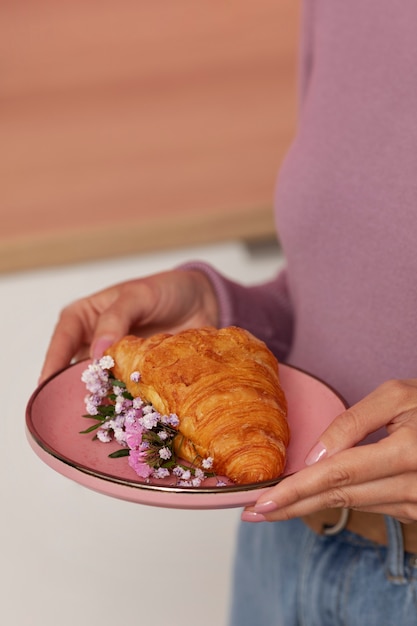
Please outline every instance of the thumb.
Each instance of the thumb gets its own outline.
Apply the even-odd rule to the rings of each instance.
[[[417,387],[416,380],[392,380],[384,383],[360,401],[338,416],[322,434],[319,441],[315,444],[305,458],[306,465],[312,465],[321,459],[332,455],[342,450],[352,447],[382,427],[386,427],[395,422],[397,418],[417,405]]]
[[[360,407],[357,405],[338,415],[322,434],[319,440],[310,450],[305,459],[305,465],[311,465],[326,457],[330,456],[342,450],[354,446],[365,437],[368,433],[365,427],[365,422],[362,418],[362,412]]]
[[[90,350],[90,354],[92,359],[100,359],[103,355],[106,349],[110,347],[117,340],[115,336],[104,336],[100,337],[96,337],[92,342]]]

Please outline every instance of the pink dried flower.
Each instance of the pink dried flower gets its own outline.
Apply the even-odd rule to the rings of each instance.
[[[170,476],[170,472],[167,468],[163,468],[161,467],[159,468],[153,472],[153,477],[159,479],[161,479],[166,478]]]
[[[131,449],[139,448],[142,443],[143,428],[138,421],[135,421],[131,423],[125,423],[126,440],[127,446]]]
[[[207,470],[207,469],[211,469],[213,465],[213,459],[212,457],[208,457],[205,459],[203,459],[202,463],[202,467]]]
[[[141,377],[139,372],[137,371],[133,371],[130,376],[130,380],[133,382],[139,382],[140,378]]]
[[[97,395],[92,395],[85,396],[85,402],[86,410],[89,415],[94,416],[98,414],[98,407],[101,403],[102,401],[102,397]]]
[[[143,406],[143,402],[141,398],[139,397],[137,397],[133,399],[133,408],[135,409],[139,409]]]
[[[154,470],[146,463],[146,456],[144,451],[137,449],[133,449],[135,450],[130,450],[128,461],[131,468],[142,478],[146,479],[150,477]]]
[[[101,357],[98,362],[98,365],[104,370],[108,370],[114,367],[115,363],[112,357],[108,355]]]
[[[159,415],[157,412],[147,412],[143,411],[143,415],[141,419],[141,423],[145,429],[150,430],[151,430],[157,426]]]
[[[101,443],[108,443],[112,440],[112,436],[109,429],[104,428],[100,428],[97,432],[97,437]]]
[[[170,459],[172,455],[172,454],[171,450],[167,447],[164,447],[159,450],[159,455],[161,459],[166,460]]]

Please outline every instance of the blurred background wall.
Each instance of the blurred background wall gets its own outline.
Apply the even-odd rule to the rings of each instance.
[[[64,3],[53,0],[3,0],[0,9],[0,139],[0,271],[16,270],[236,238],[246,239],[264,237],[273,234],[272,193],[276,172],[291,139],[295,123],[295,65],[299,7],[297,0],[100,0],[73,0]]]
[[[235,538],[240,509],[200,511],[166,509],[137,505],[96,494],[54,472],[37,458],[28,445],[24,430],[25,407],[36,384],[43,359],[59,311],[69,302],[115,282],[163,270],[195,257],[210,263],[234,279],[248,284],[272,278],[283,261],[279,247],[265,245],[273,233],[272,196],[276,173],[295,129],[295,77],[298,1],[287,0],[1,0],[0,11],[0,375],[2,395],[2,435],[0,439],[0,537],[0,623],[9,626],[106,626],[133,621],[148,626],[165,623],[175,626],[226,626]]]

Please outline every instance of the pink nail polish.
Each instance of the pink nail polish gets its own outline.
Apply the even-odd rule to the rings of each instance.
[[[323,443],[319,441],[310,451],[305,459],[305,464],[309,466],[317,462],[323,458],[327,455],[327,450]]]
[[[114,338],[105,337],[101,337],[95,341],[92,347],[92,359],[98,359],[102,357],[106,349],[111,346],[114,341]]]
[[[267,501],[255,504],[254,509],[255,513],[266,513],[276,511],[278,508],[277,504],[274,501],[270,500],[271,501]]]
[[[247,522],[265,522],[266,520],[265,516],[260,513],[258,513],[254,511],[244,511],[241,515],[241,520]]]

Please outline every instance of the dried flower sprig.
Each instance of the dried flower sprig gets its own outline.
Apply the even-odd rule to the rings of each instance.
[[[199,465],[190,467],[180,462],[174,450],[174,438],[178,436],[179,418],[176,414],[160,415],[151,404],[143,402],[141,398],[133,397],[128,391],[124,383],[114,378],[110,370],[114,365],[114,360],[109,355],[90,363],[80,378],[85,383],[88,393],[84,399],[87,413],[84,417],[95,419],[95,424],[80,432],[84,434],[95,432],[94,438],[104,443],[116,440],[121,446],[119,450],[110,454],[112,458],[128,456],[129,465],[142,479],[173,477],[177,485],[187,487],[199,487],[206,478],[215,474],[209,473],[213,463],[213,458],[199,459]],[[132,372],[131,379],[137,383],[140,379],[140,372]],[[224,482],[218,481],[218,486],[223,486]]]

